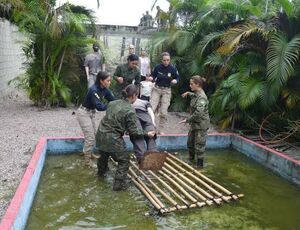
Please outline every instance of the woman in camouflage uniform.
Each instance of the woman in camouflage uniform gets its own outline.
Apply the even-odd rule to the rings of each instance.
[[[197,167],[203,167],[203,156],[205,149],[206,139],[210,121],[209,117],[208,108],[208,100],[206,94],[202,88],[205,81],[205,79],[197,75],[190,78],[190,87],[193,92],[186,92],[182,94],[182,97],[187,97],[187,96],[191,97],[190,107],[191,111],[190,117],[181,121],[180,123],[186,123],[190,124],[190,129],[188,135],[187,147],[188,147],[190,161],[193,162],[196,156],[196,163]]]
[[[96,145],[101,156],[98,160],[97,164],[98,168],[98,175],[102,178],[108,169],[108,159],[110,155],[118,164],[114,180],[113,190],[117,191],[126,189],[126,180],[130,162],[130,153],[126,150],[126,146],[123,137],[124,133],[127,131],[131,138],[139,138],[145,136],[154,137],[155,131],[144,132],[142,129],[138,129],[136,122],[137,118],[134,110],[131,104],[133,104],[137,98],[138,90],[135,85],[128,85],[122,92],[123,98],[109,103],[105,116],[101,121],[96,134]]]
[[[127,86],[131,84],[135,84],[135,85],[139,86],[140,82],[141,74],[139,68],[138,69],[139,57],[134,54],[130,54],[127,59],[127,63],[125,64],[118,65],[113,76],[113,77],[116,82],[116,84],[114,90],[114,94],[116,98],[121,99],[122,97],[122,90]]]

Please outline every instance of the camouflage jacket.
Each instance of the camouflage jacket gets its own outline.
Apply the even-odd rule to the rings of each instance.
[[[118,83],[118,82],[116,83],[115,92],[116,97],[121,98],[121,91],[127,86],[131,84],[133,84],[133,80],[135,85],[139,85],[141,76],[139,68],[131,69],[128,68],[128,64],[127,63],[125,64],[118,65],[114,74],[114,79],[116,80],[117,77],[123,77],[124,80],[122,84]]]
[[[126,146],[123,137],[126,130],[132,138],[141,137],[145,135],[144,131],[137,128],[136,122],[137,118],[134,110],[129,102],[125,100],[117,100],[109,103],[107,109],[106,114],[101,121],[97,131],[96,138],[96,145],[99,150],[107,152],[121,152],[126,151]]]
[[[187,122],[190,124],[192,130],[206,130],[209,128],[210,118],[209,120],[208,105],[208,100],[203,90],[199,91],[201,92],[193,93],[189,92],[189,94],[187,94],[191,97],[190,108],[190,117],[187,118]]]

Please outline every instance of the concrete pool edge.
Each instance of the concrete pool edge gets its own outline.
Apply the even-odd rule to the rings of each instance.
[[[39,141],[32,157],[14,196],[9,205],[4,216],[1,221],[0,225],[0,229],[25,229],[27,220],[37,187],[47,153],[52,154],[76,152],[82,150],[83,141],[83,137],[42,137]],[[285,154],[254,142],[237,134],[231,133],[209,133],[207,141],[207,148],[227,148],[231,147],[254,159],[272,170],[288,180],[300,186],[300,161],[285,155]],[[163,150],[186,149],[187,134],[174,134],[170,135],[159,136],[157,140],[158,146]],[[128,137],[124,138],[129,149],[133,148]]]

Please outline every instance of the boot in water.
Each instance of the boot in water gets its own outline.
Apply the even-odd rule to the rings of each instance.
[[[204,166],[204,162],[202,157],[201,159],[197,159],[196,167],[199,168],[203,168]]]

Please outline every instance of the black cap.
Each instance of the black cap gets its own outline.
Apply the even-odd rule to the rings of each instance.
[[[95,43],[94,43],[92,47],[95,48],[99,48],[99,45]]]

